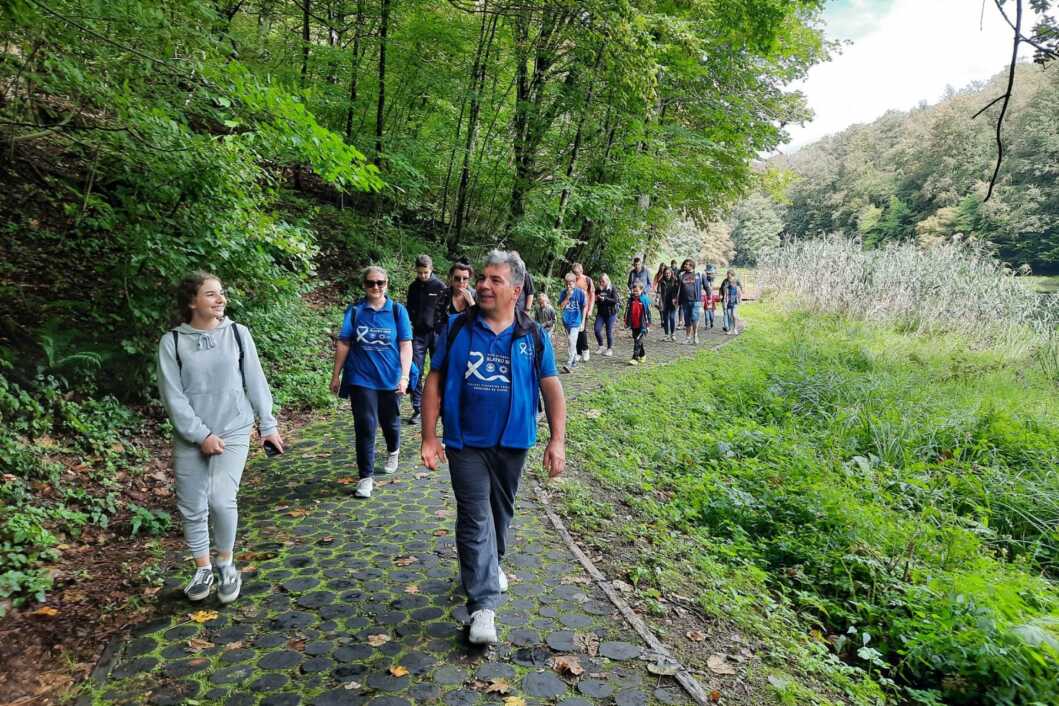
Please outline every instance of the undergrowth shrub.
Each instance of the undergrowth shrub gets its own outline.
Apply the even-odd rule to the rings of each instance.
[[[897,698],[923,703],[1055,703],[1059,694],[1054,675],[1059,668],[1059,502],[1059,419],[1043,375],[1007,354],[977,350],[957,336],[899,334],[888,328],[828,314],[749,312],[750,326],[736,342],[720,351],[614,383],[584,402],[592,408],[635,398],[638,403],[591,421],[575,415],[570,421],[571,457],[581,459],[594,481],[621,493],[636,513],[626,526],[646,526],[668,541],[652,545],[658,562],[704,567],[693,575],[704,607],[768,636],[778,662],[797,662],[817,677],[832,680],[857,703],[873,703],[836,663],[819,657],[817,648],[859,670],[861,684],[881,683]],[[636,575],[661,590],[665,573]],[[688,591],[676,578],[671,591]]]

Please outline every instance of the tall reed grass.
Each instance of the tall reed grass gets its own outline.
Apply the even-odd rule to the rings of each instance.
[[[1059,294],[1037,294],[989,255],[966,245],[949,243],[925,250],[911,244],[898,244],[866,251],[857,240],[836,236],[827,238],[789,242],[763,259],[756,271],[764,291],[803,308],[893,324],[903,330],[924,333],[956,332],[965,335],[978,347],[994,349],[1015,357],[1034,356],[1050,379],[1059,383]]]

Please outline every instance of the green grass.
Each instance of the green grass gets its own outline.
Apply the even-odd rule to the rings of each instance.
[[[841,319],[748,307],[749,329],[728,347],[611,384],[585,400],[585,406],[608,411],[596,420],[578,414],[570,422],[571,455],[590,479],[569,489],[567,507],[585,527],[601,515],[593,486],[628,500],[631,516],[622,522],[624,539],[650,548],[628,574],[643,592],[693,591],[706,613],[731,620],[769,643],[770,668],[789,671],[795,663],[805,694],[842,692],[853,703],[879,703],[883,696],[922,703],[1059,703],[1059,591],[1053,580],[1059,573],[1059,431],[1054,390],[1031,365],[990,352],[971,352],[960,338],[902,335],[885,328]],[[803,695],[798,702],[827,699]]]
[[[1051,276],[1031,276],[1020,278],[1032,289],[1040,293],[1048,294],[1059,293],[1059,275]]]

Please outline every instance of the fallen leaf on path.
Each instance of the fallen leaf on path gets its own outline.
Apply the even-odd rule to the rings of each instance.
[[[413,476],[417,479],[423,479],[428,478],[432,475],[431,474],[427,472],[419,472],[421,473],[417,473]]]
[[[526,706],[526,702],[524,698],[517,696],[509,696],[503,699],[504,706]]]
[[[485,693],[495,693],[503,695],[510,693],[512,687],[508,681],[502,678],[499,678],[490,680],[489,686],[485,689]]]
[[[336,480],[336,483],[342,485],[348,485],[357,482],[355,478],[349,477],[344,477]],[[354,681],[350,683],[355,683]]]
[[[600,642],[599,636],[593,633],[585,633],[579,632],[575,634],[575,643],[578,649],[591,657],[597,656],[599,648]]]
[[[300,639],[293,639],[289,640],[287,644],[289,649],[299,652],[304,652],[306,641],[303,637]]]
[[[623,593],[630,593],[634,591],[634,587],[626,582],[619,580],[613,580],[611,583],[614,588],[619,591]]]
[[[318,541],[318,545],[328,545],[334,543],[336,537],[330,536],[324,536]]]
[[[584,669],[580,664],[578,658],[574,656],[560,655],[552,658],[550,661],[553,670],[562,675],[579,676],[584,673]]]
[[[726,656],[719,654],[711,654],[707,661],[707,665],[713,673],[721,675],[733,675],[737,673],[736,668],[728,662]]]
[[[374,634],[367,637],[368,644],[373,647],[378,647],[388,642],[392,639],[390,635],[386,634]]]
[[[401,665],[397,665],[389,668],[389,672],[392,676],[400,678],[409,674],[409,670]]]
[[[585,576],[575,575],[569,575],[561,577],[560,582],[563,585],[568,585],[577,584],[586,585],[591,584],[591,579]]]
[[[299,518],[307,516],[309,514],[308,510],[302,509],[304,508],[299,508],[286,513],[291,517]]]
[[[396,558],[393,562],[398,566],[408,566],[418,561],[417,557],[413,555],[409,555]]]
[[[720,691],[716,690],[712,690],[709,694],[709,698],[712,703],[719,703],[721,696]]]
[[[686,637],[691,641],[700,642],[705,640],[706,636],[704,632],[700,630],[691,630],[686,633]]]
[[[350,690],[358,689],[362,686],[359,682],[351,681],[343,685],[343,689]]]
[[[434,514],[435,517],[442,518],[446,518],[450,515],[449,511],[445,510],[437,510]]]
[[[224,647],[224,651],[231,651],[235,650],[242,649],[243,645],[243,641],[237,641],[226,644]]]
[[[449,534],[449,530],[445,529],[438,529],[433,531],[433,536],[440,537],[445,536]]]
[[[650,673],[661,676],[673,676],[677,674],[679,668],[677,664],[673,662],[657,662],[653,663],[648,663],[647,669]]]
[[[59,610],[53,607],[49,606],[43,606],[31,612],[31,615],[45,617],[53,617],[57,616],[60,612]]]
[[[193,622],[201,624],[216,619],[218,616],[218,612],[209,610],[201,610],[188,614],[188,619]]]
[[[419,593],[419,588],[416,584],[411,584],[406,586],[404,590],[405,593],[414,595]]]
[[[198,653],[206,649],[214,647],[214,643],[210,642],[207,640],[199,638],[192,638],[186,642],[186,651],[190,653]]]

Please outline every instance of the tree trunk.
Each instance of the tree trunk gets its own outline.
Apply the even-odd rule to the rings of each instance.
[[[390,0],[382,0],[379,36],[378,88],[378,96],[375,131],[375,153],[373,161],[376,167],[381,169],[383,150],[385,104],[385,85],[386,49],[390,8]]]
[[[302,62],[300,75],[301,79],[301,87],[305,89],[307,78],[308,62],[310,50],[310,4],[311,0],[303,0],[303,6],[302,41]]]
[[[488,0],[483,4],[481,29],[478,45],[472,66],[470,86],[471,93],[470,109],[461,170],[457,194],[455,218],[455,230],[448,243],[448,252],[451,257],[455,255],[456,248],[462,236],[465,218],[467,194],[470,177],[470,164],[475,148],[475,142],[477,137],[482,95],[484,88],[486,73],[486,62],[495,33],[497,17],[493,15],[491,27],[487,34],[487,27],[489,23]]]
[[[347,143],[352,143],[353,119],[357,97],[357,86],[360,58],[360,42],[363,30],[364,0],[358,0],[357,5],[351,63],[350,98],[347,112],[345,134]]]

